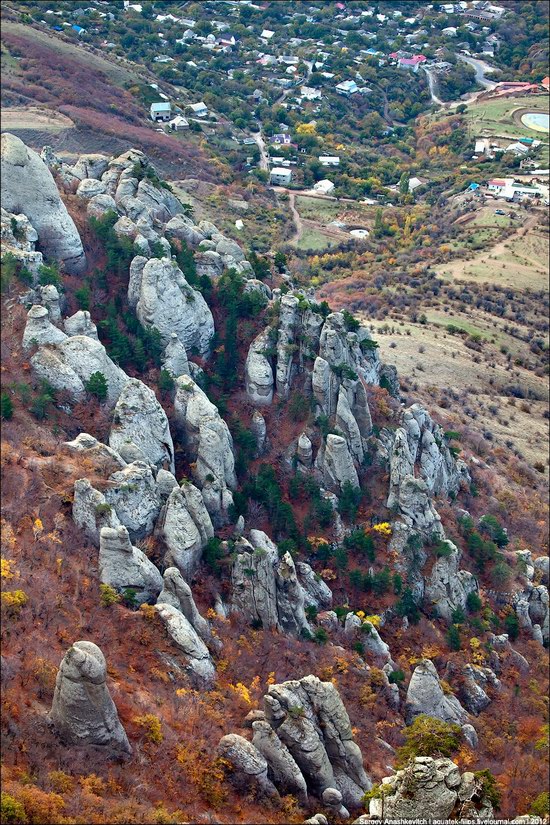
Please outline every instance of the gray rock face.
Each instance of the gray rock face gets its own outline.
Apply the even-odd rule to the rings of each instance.
[[[203,233],[196,227],[190,219],[182,215],[177,215],[166,224],[165,231],[167,237],[177,239],[183,241],[192,248],[196,248],[203,241],[204,237]]]
[[[24,214],[16,214],[7,211],[2,207],[0,211],[0,241],[2,256],[9,253],[15,257],[37,278],[40,268],[43,264],[43,257],[41,252],[35,251],[35,244],[38,239],[38,234],[28,219]]]
[[[444,535],[440,517],[433,504],[427,487],[424,481],[411,475],[406,475],[400,484],[397,505],[398,511],[406,525],[426,537],[431,537],[434,533],[442,538]]]
[[[206,645],[212,644],[213,638],[208,622],[199,612],[194,601],[191,589],[176,567],[170,567],[165,570],[163,578],[163,588],[157,600],[157,604],[163,603],[168,604],[180,611],[191,625]]]
[[[79,310],[73,315],[64,320],[63,325],[66,333],[69,337],[83,335],[98,341],[97,327],[91,319],[90,312]]]
[[[533,563],[535,570],[540,571],[541,583],[548,585],[549,579],[550,560],[548,556],[541,556],[536,558]]]
[[[38,298],[37,303],[46,307],[48,311],[51,322],[57,326],[58,326],[61,320],[61,311],[62,299],[56,287],[51,284],[46,285],[40,285],[36,287],[35,292]]]
[[[264,354],[271,347],[271,330],[268,329],[259,334],[251,344],[245,364],[245,381],[247,397],[252,404],[259,405],[266,405],[271,404],[273,397],[273,372],[269,358]]]
[[[371,653],[371,655],[378,659],[391,662],[391,654],[389,646],[382,639],[376,627],[366,620],[362,626],[361,641],[365,650]]]
[[[66,341],[67,337],[64,333],[51,323],[50,316],[48,310],[45,306],[33,305],[27,314],[27,321],[23,335],[22,342],[23,348],[27,350],[34,346],[41,346],[51,344],[57,344]]]
[[[265,419],[258,410],[255,410],[253,414],[250,428],[255,437],[257,446],[256,449],[256,456],[259,457],[264,453],[267,441],[267,428]]]
[[[126,463],[116,451],[100,442],[94,437],[87,433],[81,433],[72,441],[63,443],[71,450],[85,453],[95,458],[102,458],[121,469],[126,466]]]
[[[72,512],[74,522],[96,546],[99,546],[100,532],[103,527],[115,528],[121,525],[116,513],[103,494],[92,486],[88,479],[80,479],[75,482]]]
[[[265,759],[268,765],[268,776],[273,782],[279,791],[295,795],[301,805],[307,804],[307,785],[302,773],[288,749],[281,741],[273,729],[265,720],[252,721],[253,736],[252,743]]]
[[[211,687],[215,679],[215,667],[209,653],[208,649],[194,628],[182,612],[170,604],[157,602],[155,607],[169,635],[177,648],[183,652],[186,658],[189,671],[194,683],[201,687],[206,688]]]
[[[338,495],[348,481],[355,488],[359,488],[359,479],[346,441],[343,437],[328,433],[324,447],[320,449],[316,457],[315,466],[322,475],[323,486],[332,492]]]
[[[38,154],[26,146],[20,139],[9,133],[4,133],[1,137],[1,195],[3,207],[9,212],[26,215],[37,233],[41,248],[47,256],[63,263],[67,272],[71,274],[81,274],[86,268],[86,259],[81,240],[75,225],[62,201],[51,173]]]
[[[100,218],[104,216],[107,212],[114,211],[116,212],[116,203],[110,194],[97,194],[88,200],[87,211],[87,215],[91,217]]]
[[[162,364],[162,368],[168,371],[176,378],[181,376],[190,374],[189,364],[185,347],[178,337],[176,333],[172,333],[168,342],[165,348]]]
[[[100,180],[89,178],[87,178],[82,180],[78,186],[76,194],[79,197],[85,200],[89,200],[98,195],[104,195],[106,190],[106,185]]]
[[[434,495],[454,493],[458,491],[461,480],[469,481],[470,477],[464,461],[457,460],[452,456],[442,428],[434,422],[424,408],[419,404],[414,404],[403,413],[403,425],[396,432],[390,463],[390,489],[387,507],[392,507],[398,501],[400,485],[406,476],[413,475],[416,466],[420,478],[425,482],[429,493]]]
[[[345,819],[349,818],[349,813],[342,803],[342,794],[336,788],[326,788],[322,794],[322,802],[330,811],[332,813],[337,816]]]
[[[229,734],[221,738],[218,749],[220,756],[225,759],[232,765],[234,776],[240,786],[248,788],[251,783],[256,785],[261,794],[269,796],[278,796],[275,786],[268,778],[268,763],[264,757],[252,743],[237,734]]]
[[[227,425],[220,416],[217,407],[211,403],[205,394],[189,376],[177,378],[174,405],[175,416],[185,435],[185,441],[190,460],[195,464],[195,478],[202,489],[207,509],[213,518],[219,523],[227,519],[227,510],[232,501],[231,490],[236,489],[237,483],[234,466],[233,441]]]
[[[498,690],[500,687],[500,682],[492,670],[488,668],[466,664],[463,669],[463,679],[460,691],[460,697],[467,710],[476,716],[490,704],[491,700],[490,696],[486,692],[490,686]]]
[[[141,461],[133,461],[121,470],[114,473],[109,477],[109,486],[105,492],[105,499],[111,505],[120,521],[128,530],[132,540],[137,540],[143,538],[151,533],[161,508],[161,500],[157,485],[149,465]]]
[[[452,549],[451,556],[439,558],[432,568],[430,575],[425,580],[425,589],[424,593],[426,601],[432,605],[436,613],[447,621],[451,622],[453,611],[459,607],[464,610],[469,593],[478,591],[478,584],[476,578],[469,571],[459,570],[460,552],[452,542],[445,540],[447,545]]]
[[[293,351],[299,316],[298,299],[291,295],[284,295],[281,299],[277,348],[276,385],[278,394],[284,399],[288,398],[292,379]]]
[[[103,527],[100,532],[99,567],[99,573],[102,583],[109,585],[121,593],[128,589],[135,590],[134,600],[136,605],[155,601],[162,589],[163,581],[160,572],[141,550],[132,546],[127,529],[123,525],[116,528]]]
[[[302,562],[296,562],[296,570],[305,595],[304,597],[306,606],[312,605],[319,609],[327,609],[332,603],[332,591],[328,586],[313,570],[309,564]]]
[[[103,174],[107,169],[109,165],[109,158],[100,154],[85,154],[80,156],[76,163],[71,168],[71,173],[81,180],[90,179],[99,180]]]
[[[124,387],[115,406],[109,440],[109,445],[119,452],[124,445],[132,444],[143,460],[153,465],[174,471],[174,449],[167,416],[152,390],[138,379],[130,379]]]
[[[299,435],[296,450],[296,455],[298,462],[298,468],[306,470],[311,469],[313,462],[313,449],[311,441],[305,432]]]
[[[407,692],[405,710],[407,725],[411,723],[417,715],[424,714],[436,718],[448,723],[463,724],[468,722],[468,715],[455,696],[444,694],[435,666],[430,660],[424,659],[416,667],[411,678]]]
[[[207,354],[214,331],[214,323],[211,312],[202,295],[190,286],[176,263],[168,258],[154,258],[145,263],[139,273],[139,267],[134,267],[133,276],[129,286],[129,302],[133,303],[137,294],[136,313],[142,325],[158,329],[164,342],[168,343],[171,334],[175,333],[188,351],[195,348],[201,356]]]
[[[81,745],[89,744],[103,746],[113,750],[129,754],[132,750],[125,732],[120,722],[117,711],[106,684],[106,662],[102,652],[96,645],[88,641],[76,641],[67,652],[61,663],[57,676],[52,708],[49,715],[49,720],[62,739],[68,744]]]
[[[298,680],[270,686],[264,700],[266,719],[290,752],[312,791],[320,795],[327,788],[336,788],[342,795],[346,807],[357,808],[361,803],[361,797],[372,785],[364,770],[361,753],[354,740],[348,715],[337,691],[332,683],[320,681],[317,677],[308,676]]]
[[[266,628],[278,628],[284,632],[299,635],[303,631],[309,630],[309,625],[305,616],[305,593],[298,580],[292,557],[287,553],[279,560],[277,548],[265,533],[253,529],[250,534],[251,543],[242,538],[236,546],[237,554],[234,561],[231,574],[232,591],[231,610],[242,615],[252,622],[256,621]]]
[[[474,774],[466,772],[461,776],[458,768],[449,758],[433,759],[429,757],[416,757],[411,764],[391,777],[387,777],[382,780],[382,787],[385,791],[381,799],[372,799],[369,804],[369,812],[372,817],[390,819],[414,820],[419,818],[431,820],[454,818],[482,821],[493,818],[491,803],[483,797],[481,780],[475,778]]]
[[[56,343],[43,346],[31,357],[31,365],[39,377],[47,381],[57,390],[67,390],[75,400],[82,400],[85,396],[85,384],[93,373],[100,372],[105,376],[107,383],[107,404],[115,404],[129,377],[109,358],[104,347],[100,342],[85,335],[76,335]]]
[[[158,523],[158,528],[165,541],[167,548],[164,563],[176,567],[186,579],[192,578],[198,567],[202,554],[202,550],[209,538],[215,535],[211,520],[199,490],[188,482],[184,482],[181,489],[177,487],[172,490],[164,507]]]

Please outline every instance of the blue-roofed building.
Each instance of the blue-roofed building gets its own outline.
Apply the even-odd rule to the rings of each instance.
[[[86,30],[82,27],[76,24],[74,24],[70,27],[80,36],[85,33]]]
[[[475,191],[479,189],[480,187],[481,186],[477,183],[473,182],[469,185],[468,189],[472,191]]]

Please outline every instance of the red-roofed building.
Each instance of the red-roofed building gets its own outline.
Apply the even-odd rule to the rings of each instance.
[[[411,69],[417,71],[419,65],[427,60],[426,56],[420,54],[414,56],[410,58],[400,58],[397,64],[401,67]]]
[[[550,87],[550,77],[545,77],[541,82],[541,84],[546,91],[549,91]]]

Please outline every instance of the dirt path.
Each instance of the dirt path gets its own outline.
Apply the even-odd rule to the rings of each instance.
[[[289,193],[289,206],[293,219],[295,227],[295,234],[289,239],[289,243],[297,244],[303,236],[303,225],[301,217],[295,205],[295,193]]]

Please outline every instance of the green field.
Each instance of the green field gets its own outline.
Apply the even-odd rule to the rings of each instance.
[[[305,228],[301,237],[294,245],[299,249],[317,251],[336,245],[336,241],[328,237],[320,231],[315,229]]]
[[[514,119],[513,112],[520,108],[549,112],[549,95],[534,95],[532,96],[514,97],[476,102],[469,104],[465,116],[477,132],[483,131],[495,135],[504,135],[512,137],[531,137],[548,142],[548,135],[528,128]]]
[[[335,219],[342,210],[342,205],[335,201],[320,199],[304,196],[296,196],[296,207],[301,217],[305,219],[330,222]]]

